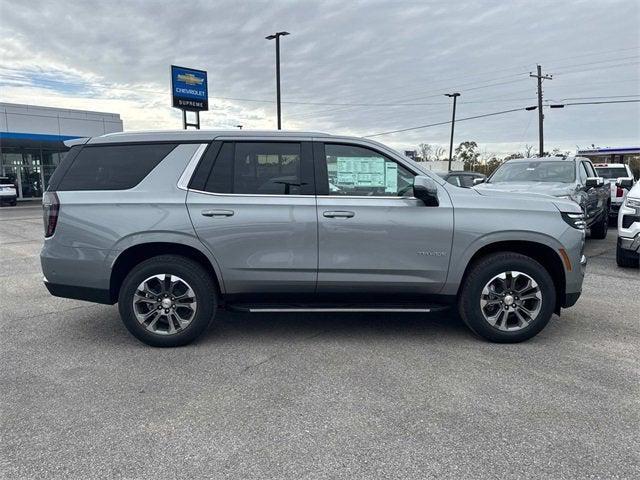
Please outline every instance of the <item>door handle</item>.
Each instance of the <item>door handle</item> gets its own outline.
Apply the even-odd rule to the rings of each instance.
[[[216,209],[212,210],[202,210],[201,213],[203,216],[210,217],[229,217],[234,215],[234,211],[232,210],[225,210]]]
[[[355,213],[351,211],[325,211],[324,213],[323,211],[323,216],[329,218],[349,218],[354,217]]]

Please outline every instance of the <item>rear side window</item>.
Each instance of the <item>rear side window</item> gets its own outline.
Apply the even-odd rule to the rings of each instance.
[[[123,190],[133,188],[147,176],[178,144],[151,144],[86,146],[81,149],[68,169],[57,189],[63,191],[76,190]]]
[[[205,191],[217,193],[251,194],[274,195],[295,195],[304,194],[302,186],[309,184],[301,179],[301,143],[266,142],[224,142],[221,147],[205,186]]]
[[[629,175],[624,167],[595,167],[598,175],[606,179],[615,179],[619,177],[628,177]]]

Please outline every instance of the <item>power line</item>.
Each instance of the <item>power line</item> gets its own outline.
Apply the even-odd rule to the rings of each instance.
[[[576,105],[592,105],[609,104],[632,103],[639,103],[640,99],[636,99],[634,100],[626,100],[606,101],[586,102],[564,103],[563,105],[567,106]]]
[[[368,138],[421,129],[436,126],[445,125],[451,123],[450,119],[449,121],[445,121],[401,129],[377,133],[363,136],[364,138]],[[521,107],[517,108],[484,114],[456,119],[456,122],[464,121],[481,118],[510,113],[518,111],[526,111],[527,107]],[[608,104],[631,103],[639,103],[640,99],[634,100],[619,100],[609,101],[587,102],[564,103],[565,106],[580,105],[593,105]],[[543,105],[546,107],[550,107],[550,105]]]
[[[632,65],[636,65],[640,63],[640,60],[635,62],[627,62],[611,65],[606,65],[592,68],[575,70],[565,71],[559,71],[558,73],[561,75],[566,75],[576,73],[580,73],[592,71],[597,70],[607,69],[625,66]]]
[[[580,97],[570,97],[564,98],[557,100],[550,99],[548,100],[544,100],[545,103],[561,103],[567,100],[581,100],[604,99],[624,98],[635,97],[640,97],[640,95],[636,94],[629,95],[612,95],[602,96]]]
[[[377,133],[363,136],[364,138],[368,138],[396,133],[398,133],[415,130],[436,126],[445,125],[451,123],[451,120],[446,121],[429,124],[401,129]],[[457,122],[492,116],[504,114],[513,112],[518,111],[523,111],[526,109],[523,107],[507,110],[479,115],[468,117],[461,118],[456,120]]]

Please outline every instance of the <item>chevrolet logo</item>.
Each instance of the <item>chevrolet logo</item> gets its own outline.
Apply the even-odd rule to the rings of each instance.
[[[177,76],[177,80],[185,83],[189,85],[199,85],[203,84],[204,80],[204,79],[196,76],[190,73],[186,74],[178,74]]]

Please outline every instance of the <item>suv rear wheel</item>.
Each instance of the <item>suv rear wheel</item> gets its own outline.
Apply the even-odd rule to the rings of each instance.
[[[554,311],[556,300],[556,294],[553,281],[547,270],[534,259],[518,253],[505,252],[488,255],[474,264],[465,281],[459,299],[459,311],[462,318],[469,328],[478,335],[490,341],[502,343],[520,342],[531,338],[537,334],[547,325]]]
[[[195,261],[184,257],[173,255],[161,255],[142,262],[133,268],[122,284],[119,296],[119,312],[126,327],[136,338],[149,345],[159,347],[174,347],[188,344],[200,336],[209,325],[216,311],[217,302],[215,285],[209,273]]]

